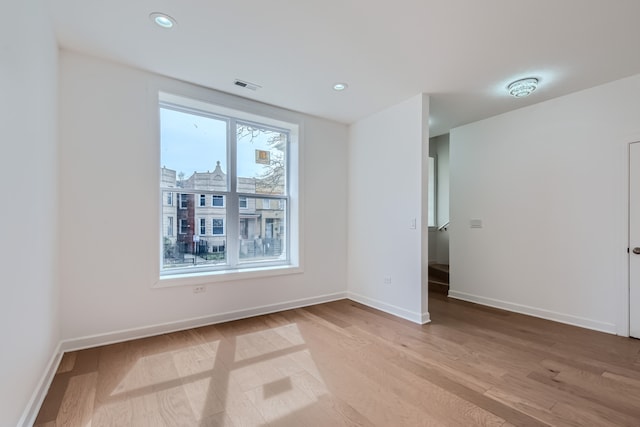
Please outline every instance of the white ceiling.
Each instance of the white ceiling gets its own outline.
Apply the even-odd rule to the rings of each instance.
[[[48,0],[60,46],[263,102],[343,122],[350,123],[422,92],[431,94],[431,136],[445,133],[454,127],[640,72],[640,0],[221,0]],[[515,78],[535,76],[542,80],[539,89],[526,100],[507,97],[505,86]],[[164,30],[152,24],[148,16],[153,11],[168,13],[179,22],[173,30]],[[255,92],[232,85],[237,77],[263,86]],[[333,82],[348,82],[349,90],[339,93],[332,90]]]

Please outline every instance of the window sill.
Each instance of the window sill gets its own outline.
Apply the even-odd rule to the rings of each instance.
[[[153,288],[161,288],[185,286],[204,285],[239,280],[245,280],[292,274],[299,274],[304,271],[300,266],[286,265],[281,266],[242,268],[236,270],[212,271],[194,273],[172,274],[163,275],[153,286]]]

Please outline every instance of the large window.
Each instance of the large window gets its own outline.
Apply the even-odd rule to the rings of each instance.
[[[174,237],[169,232],[169,227],[164,227],[163,244],[161,259],[161,274],[174,276],[196,272],[267,268],[293,265],[291,249],[291,234],[297,235],[297,230],[292,230],[291,211],[291,171],[294,158],[290,153],[292,131],[298,134],[296,125],[289,127],[268,118],[263,119],[202,102],[161,94],[160,98],[161,190],[165,194],[170,191],[178,192],[178,203],[176,207],[162,206],[164,218],[170,215],[177,218],[180,233]],[[297,171],[297,164],[292,168]]]

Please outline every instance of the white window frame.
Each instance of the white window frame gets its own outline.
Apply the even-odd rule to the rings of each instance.
[[[214,110],[213,115],[223,115],[248,124],[289,133],[287,160],[287,196],[267,196],[272,199],[286,198],[286,206],[287,230],[285,234],[288,258],[274,263],[259,261],[252,263],[237,263],[231,268],[190,268],[186,271],[162,270],[162,247],[158,249],[158,280],[153,287],[163,287],[204,284],[299,273],[303,272],[303,218],[304,195],[301,189],[303,185],[303,176],[300,172],[304,167],[303,143],[302,138],[304,126],[299,114],[228,95],[179,82],[164,82],[161,88],[156,86],[158,96],[151,95],[150,100],[155,107],[152,118],[160,129],[158,110],[159,102],[170,103],[208,112]],[[230,191],[224,193],[226,199],[225,206],[227,210],[225,229],[225,236],[238,235],[239,221],[232,220],[232,215],[239,215],[239,197],[262,198],[262,194],[237,193],[237,176],[227,175]],[[226,239],[225,246],[228,254],[237,259],[239,254],[234,245],[234,239]],[[235,153],[229,153],[228,165],[235,161]],[[193,194],[201,194],[203,190],[195,190]],[[186,195],[191,192],[181,188]],[[236,137],[235,132],[230,132],[230,136]]]
[[[199,197],[199,207],[205,207],[206,205],[206,195],[204,194],[200,194]]]
[[[198,227],[199,235],[201,236],[205,236],[206,234],[206,218],[200,217],[198,223]]]
[[[169,206],[173,206],[173,192],[169,191],[168,193],[167,191],[167,205]]]
[[[248,198],[246,197],[239,197],[239,208],[242,209],[248,209]],[[243,204],[244,201],[244,206],[242,206]]]

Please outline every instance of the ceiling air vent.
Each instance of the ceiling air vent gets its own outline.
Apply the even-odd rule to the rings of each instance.
[[[234,82],[235,85],[244,88],[249,89],[254,91],[260,88],[261,88],[261,86],[254,83],[249,82],[236,79]]]

